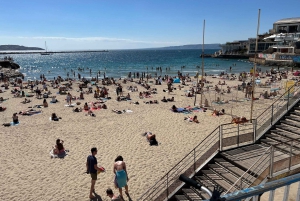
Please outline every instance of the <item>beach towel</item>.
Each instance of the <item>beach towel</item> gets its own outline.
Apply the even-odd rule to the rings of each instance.
[[[73,107],[77,104],[74,103],[70,105],[66,104],[65,107]]]
[[[64,151],[58,154],[54,154],[52,149],[50,152],[51,159],[52,158],[63,158],[68,155],[66,151]]]
[[[20,120],[18,123],[10,122],[11,127],[12,126],[16,126],[20,124]]]
[[[119,188],[125,187],[127,183],[127,175],[125,171],[126,170],[118,170],[116,171],[115,180],[115,185]]]

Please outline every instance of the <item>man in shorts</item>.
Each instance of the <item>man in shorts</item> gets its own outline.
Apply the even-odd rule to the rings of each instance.
[[[91,181],[91,185],[89,198],[94,199],[92,198],[96,198],[91,194],[95,191],[95,183],[97,179],[97,172],[101,170],[100,169],[97,165],[97,160],[95,156],[97,153],[97,148],[95,147],[94,146],[91,150],[91,155],[88,156],[87,159],[86,165],[87,171],[91,176],[92,180]]]

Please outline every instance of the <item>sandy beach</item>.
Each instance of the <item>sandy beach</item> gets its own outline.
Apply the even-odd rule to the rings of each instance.
[[[151,98],[139,99],[139,91],[147,91],[144,87],[133,82],[122,83],[122,81],[118,81],[123,87],[123,95],[130,94],[132,101],[116,101],[116,85],[107,86],[111,99],[106,102],[108,109],[102,109],[94,111],[95,117],[88,116],[86,112],[73,112],[74,107],[66,107],[66,95],[57,95],[58,89],[48,88],[59,102],[54,104],[50,104],[50,98],[46,99],[50,106],[46,108],[33,108],[43,111],[39,114],[28,116],[18,115],[20,124],[16,126],[5,127],[1,126],[0,132],[1,148],[0,160],[1,164],[0,168],[2,181],[0,185],[1,191],[0,196],[1,200],[51,200],[55,201],[62,200],[89,200],[90,176],[84,173],[86,170],[85,163],[92,147],[98,147],[97,163],[105,168],[107,172],[98,174],[95,191],[104,200],[109,200],[105,192],[108,187],[112,188],[117,195],[119,191],[113,187],[113,181],[114,177],[113,170],[114,159],[121,154],[126,162],[129,179],[128,183],[131,200],[136,200],[183,157],[220,124],[232,122],[232,115],[243,116],[249,119],[251,101],[244,99],[245,93],[234,88],[231,89],[231,93],[225,93],[220,97],[211,87],[209,92],[203,93],[208,101],[210,106],[207,112],[198,111],[190,114],[174,113],[169,109],[174,105],[181,107],[194,106],[194,97],[184,96],[196,80],[193,76],[192,82],[187,82],[188,86],[178,90],[178,84],[172,84],[177,89],[170,93],[162,91],[167,89],[166,81],[160,85],[150,85],[157,90],[158,94],[151,94]],[[0,112],[0,123],[11,122],[13,113],[26,110],[35,105],[42,104],[44,99],[37,99],[34,93],[30,103],[24,104],[20,103],[25,98],[15,98],[11,92],[15,88],[10,85],[7,91],[0,93],[0,97],[9,98],[0,105],[7,108],[4,112]],[[64,146],[69,152],[65,159],[51,158],[49,153],[57,138],[64,140]],[[255,100],[253,118],[262,113],[275,100],[267,99]],[[142,133],[149,131],[157,135],[158,146],[150,146]],[[84,94],[84,100],[77,100],[72,102],[81,102],[80,107],[87,103],[96,101],[92,94]],[[226,85],[221,86],[226,90],[226,86],[235,87],[241,85],[242,81],[232,80],[226,80]],[[73,89],[69,91],[73,96],[79,97],[78,82],[72,82]],[[212,83],[206,85],[215,86],[222,79],[209,76],[205,78]],[[225,110],[225,115],[217,116],[211,116],[213,108]],[[186,116],[198,116],[199,124],[183,120]],[[270,88],[264,88],[256,87],[255,98],[266,89],[270,92]],[[217,97],[230,103],[223,104],[211,104]],[[48,120],[53,112],[62,118],[58,121]],[[120,110],[128,110],[133,111],[120,114],[112,113],[113,109]],[[165,103],[160,101],[164,97],[169,98],[174,97],[175,101]],[[137,86],[138,92],[130,92],[126,89],[130,86]],[[145,104],[151,100],[158,100],[159,104]],[[197,106],[200,101],[200,95],[197,95]],[[263,83],[270,78],[265,78],[260,80]],[[281,88],[279,96],[284,93]],[[130,103],[138,101],[139,105]],[[286,80],[281,80],[282,86]],[[235,103],[231,100],[241,100]],[[41,83],[37,87],[42,88]],[[124,195],[125,200],[129,199]],[[51,82],[46,82],[49,86]]]

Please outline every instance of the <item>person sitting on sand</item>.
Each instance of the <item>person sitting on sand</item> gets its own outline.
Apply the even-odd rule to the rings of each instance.
[[[45,98],[43,102],[43,106],[44,108],[48,107],[48,104]]]
[[[24,104],[29,103],[32,101],[30,100],[25,98],[24,101],[20,102]]]
[[[91,111],[93,110],[89,110],[88,113],[89,116],[96,117],[96,115]]]
[[[192,93],[188,92],[189,93],[185,95],[188,97],[193,97]]]
[[[168,101],[165,97],[165,95],[161,101],[164,102],[168,102]]]
[[[122,201],[122,198],[119,196],[114,195],[113,191],[111,190],[113,189],[108,188],[106,191],[107,196],[111,198],[111,201]]]
[[[14,113],[12,117],[13,121],[14,124],[18,124],[19,122],[18,118],[17,113]]]
[[[141,91],[139,94],[139,98],[143,98],[143,93]]]
[[[84,105],[83,109],[85,110],[89,110],[89,105],[88,107],[87,101]]]
[[[58,120],[61,118],[57,117],[56,113],[52,113],[51,118],[52,121],[60,121]]]
[[[83,92],[81,90],[79,99],[83,100],[84,98]]]
[[[126,97],[127,100],[131,100],[130,94],[128,93]]]
[[[65,150],[63,145],[64,141],[59,139],[58,140],[57,138],[55,147],[53,147],[53,153],[57,155],[58,154],[62,154]]]
[[[57,97],[55,96],[50,97],[53,99],[49,102],[54,103],[58,102],[59,101],[55,98]]]
[[[172,102],[174,102],[174,97],[170,98],[168,98],[167,101]]]
[[[0,106],[0,112],[2,112],[6,110],[6,107],[4,107]]]
[[[196,115],[195,115],[192,120],[193,122],[198,123],[199,123],[199,122]]]
[[[158,145],[158,143],[156,139],[156,135],[151,133],[152,132],[145,132],[144,135],[145,135],[147,140],[150,144],[150,146],[154,145]]]
[[[72,111],[77,112],[82,112],[82,108],[79,108],[77,107]]]
[[[4,101],[3,97],[0,97],[0,101]]]

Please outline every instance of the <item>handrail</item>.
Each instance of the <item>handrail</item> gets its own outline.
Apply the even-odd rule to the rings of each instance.
[[[209,149],[206,141],[210,141],[210,145],[215,144],[219,141],[219,146],[214,151],[223,151],[223,139],[226,139],[225,136],[226,135],[234,133],[235,132],[230,132],[226,133],[223,131],[231,129],[229,128],[224,129],[223,127],[233,123],[227,123],[225,124],[221,124],[208,135],[196,146],[174,166],[158,181],[137,200],[142,200],[151,197],[153,200],[158,193],[161,197],[162,192],[166,192],[167,196],[165,197],[169,197],[169,187],[176,181],[175,176],[188,170],[191,166],[192,161],[194,162],[194,172],[196,171],[195,162],[201,158],[206,153],[201,153],[196,155],[195,153],[199,151],[199,147],[206,147],[203,149]],[[266,131],[264,127],[268,121],[267,119],[271,119],[271,125],[273,125],[272,117],[275,117],[274,122],[278,120],[278,112],[282,114],[291,108],[289,107],[296,103],[299,98],[298,96],[289,97],[290,91],[294,86],[295,88],[293,92],[299,91],[300,88],[297,83],[292,86],[277,99],[255,119],[250,122],[253,126],[253,131],[252,131],[254,135],[252,143],[256,141],[258,136],[262,131]],[[246,131],[247,127],[246,129],[238,131],[236,136],[239,138],[240,131]],[[280,100],[288,94],[288,98],[286,103],[286,100]],[[286,104],[286,110],[281,111]],[[271,117],[268,112],[271,108]],[[200,152],[205,151],[200,148]],[[190,158],[195,160],[189,161],[188,161]],[[239,141],[236,145],[239,146]],[[296,100],[292,99],[296,97]],[[275,111],[275,114],[272,113]],[[263,115],[267,113],[267,115]]]
[[[284,96],[285,96],[287,92],[285,92],[278,98],[266,109],[258,116],[255,118],[257,119],[265,113],[268,109],[272,107],[272,105],[273,105]],[[298,84],[296,81],[295,84],[292,86],[288,88],[288,92],[289,90],[288,95],[290,93],[290,89],[292,89],[294,87],[298,86]]]
[[[255,161],[256,162],[252,164],[247,170],[248,171],[245,171],[237,181],[224,193],[226,194],[237,184],[240,179],[242,179],[245,174],[259,161],[271,147],[272,146],[268,147],[268,149]]]
[[[273,145],[273,147],[279,145],[284,144],[290,142],[294,142],[295,140],[299,140],[300,138],[295,138],[297,139],[291,139],[287,141],[283,142],[280,142],[272,145],[268,147],[265,151],[255,162],[255,163],[250,166],[236,181],[224,194],[227,194],[239,181],[243,179],[243,178],[246,179],[249,177],[244,178],[244,174],[245,175],[259,160],[264,156],[265,156],[265,154]],[[250,187],[254,182],[253,182],[248,186],[246,187]],[[261,164],[260,162],[259,166]]]

